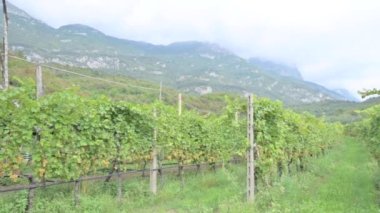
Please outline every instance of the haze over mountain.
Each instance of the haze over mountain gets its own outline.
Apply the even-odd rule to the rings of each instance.
[[[279,63],[273,62],[271,61],[258,58],[250,58],[249,61],[252,64],[263,70],[268,71],[268,72],[282,76],[286,76],[295,78],[301,80],[303,80],[302,76],[298,68],[294,67],[293,67]]]
[[[347,98],[347,100],[357,102],[361,100],[352,94],[346,89],[335,89],[334,91],[339,94]]]
[[[212,92],[235,92],[239,94],[245,94],[249,92],[253,92],[258,95],[280,100],[286,103],[307,103],[328,100],[349,100],[345,96],[310,82],[303,81],[298,69],[272,62],[254,59],[248,60],[242,58],[217,44],[193,41],[179,42],[168,45],[157,45],[112,37],[94,28],[82,24],[67,25],[56,29],[34,18],[13,5],[9,4],[10,20],[10,42],[12,51],[20,51],[30,60],[42,63],[55,63],[72,66],[87,67],[111,73],[119,73],[136,78],[158,82],[162,81],[167,86],[173,87],[186,92],[204,94]]]

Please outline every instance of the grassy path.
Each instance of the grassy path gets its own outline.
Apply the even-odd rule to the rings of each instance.
[[[350,212],[357,213],[380,212],[376,199],[376,193],[375,182],[378,168],[375,162],[364,145],[352,139],[347,139],[347,141],[330,151],[326,156],[312,162],[309,167],[309,171],[296,176],[284,178],[279,185],[274,187],[257,200],[256,210],[260,212]]]

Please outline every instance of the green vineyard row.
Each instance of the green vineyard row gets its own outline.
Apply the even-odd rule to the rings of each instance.
[[[120,101],[116,102],[104,97],[90,98],[81,96],[75,91],[56,92],[36,100],[34,88],[25,85],[0,92],[0,176],[9,176],[15,181],[20,174],[28,173],[42,181],[48,178],[57,178],[67,180],[75,179],[105,169],[123,171],[127,170],[127,163],[143,164],[151,160],[152,146],[154,139],[158,150],[160,160],[179,163],[179,165],[204,162],[213,163],[237,157],[244,158],[248,145],[246,137],[247,126],[246,113],[247,104],[237,100],[226,100],[227,106],[221,114],[201,115],[195,111],[184,110],[180,116],[176,107],[159,102],[143,105],[138,105]],[[279,164],[288,164],[321,153],[337,141],[344,128],[339,124],[328,123],[309,114],[298,114],[283,107],[281,103],[262,98],[254,98],[254,132],[256,145],[256,166],[261,175],[268,174]],[[25,160],[25,155],[31,156],[29,160]],[[152,111],[156,111],[155,117]]]
[[[370,150],[378,161],[380,164],[380,105],[376,105],[374,106],[366,109],[362,111],[361,112],[363,118],[360,122],[353,123],[347,126],[347,131],[355,136],[357,136],[362,137],[364,142],[365,141],[368,145],[370,149]]]

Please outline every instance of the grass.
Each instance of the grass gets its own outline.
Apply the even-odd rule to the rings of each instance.
[[[376,191],[375,184],[378,170],[378,166],[363,144],[352,139],[348,139],[330,152],[326,156],[316,160],[310,164],[307,172],[295,176],[285,177],[282,181],[265,193],[261,194],[256,205],[257,212],[353,212],[357,213],[362,212],[380,212],[379,205],[380,203],[376,203]]]
[[[123,186],[124,198],[121,202],[117,202],[115,197],[116,187],[114,183],[107,184],[86,182],[82,184],[82,191],[80,207],[76,208],[73,205],[72,185],[50,187],[46,189],[36,189],[35,212],[154,212],[211,212],[218,208],[219,204],[227,201],[234,197],[239,197],[239,201],[243,199],[243,194],[241,190],[243,189],[245,182],[239,183],[235,178],[245,173],[244,167],[236,167],[230,170],[220,170],[216,172],[209,171],[198,174],[190,173],[185,177],[185,187],[181,188],[181,183],[176,176],[164,176],[164,179],[159,179],[158,184],[159,192],[157,196],[153,196],[148,192],[149,180],[146,178],[139,178],[125,181]],[[26,202],[26,191],[12,194],[0,196],[0,212],[22,212]],[[18,203],[14,202],[16,199]]]
[[[174,176],[164,176],[164,180],[159,180],[159,192],[157,196],[152,196],[148,190],[149,183],[147,178],[139,178],[125,181],[123,185],[124,197],[120,203],[115,200],[116,187],[114,183],[107,184],[86,182],[82,184],[81,204],[77,207],[73,207],[72,185],[68,185],[36,190],[36,197],[34,207],[34,212],[168,212],[172,213],[181,212],[293,212],[380,212],[375,184],[379,168],[364,145],[352,139],[348,139],[343,143],[337,146],[318,159],[310,159],[306,172],[283,176],[282,178],[271,186],[260,186],[260,191],[257,195],[254,205],[245,203],[245,166],[235,166],[214,172],[209,171],[199,174],[189,173],[185,178],[186,186],[182,188],[179,180]],[[0,195],[0,212],[22,212],[26,201],[26,192],[21,192],[10,194]]]

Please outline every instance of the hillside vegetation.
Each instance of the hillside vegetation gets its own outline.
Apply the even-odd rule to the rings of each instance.
[[[309,112],[319,117],[325,117],[329,121],[337,122],[341,122],[346,124],[357,121],[361,120],[362,116],[361,111],[370,107],[380,104],[380,98],[372,98],[362,102],[338,101],[328,101],[317,103],[310,104],[292,105],[287,106],[298,112],[305,112],[303,111]]]
[[[106,96],[114,100],[121,100],[134,103],[152,103],[159,99],[160,87],[158,84],[147,81],[139,80],[127,77],[123,75],[109,74],[104,74],[98,71],[88,69],[63,66],[55,64],[53,67],[61,68],[73,72],[116,82],[116,83],[103,81],[80,76],[71,73],[67,73],[53,69],[43,67],[43,80],[45,92],[47,94],[72,88],[77,88],[82,95],[90,97]],[[202,96],[192,95],[183,95],[183,101],[184,107],[190,109],[197,109],[204,112],[220,112],[225,106],[225,96],[229,94],[216,93]],[[35,73],[36,65],[31,63],[15,59],[10,59],[10,68],[11,84],[18,86],[18,79],[34,84],[35,80]],[[177,104],[178,91],[169,88],[164,85],[162,89],[162,101],[171,105]],[[230,96],[237,96],[232,94]]]

